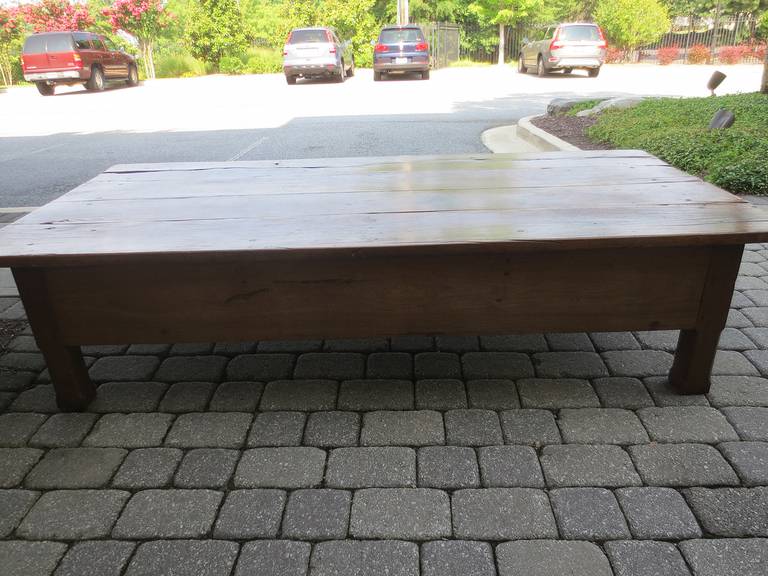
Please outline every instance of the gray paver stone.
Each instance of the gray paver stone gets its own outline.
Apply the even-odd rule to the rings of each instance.
[[[48,417],[41,414],[13,413],[0,414],[0,447],[23,447]]]
[[[17,412],[29,412],[46,413],[50,414],[60,412],[56,402],[56,396],[53,387],[49,384],[40,384],[24,391],[19,394],[10,406],[10,410]]]
[[[255,487],[276,488],[306,488],[318,486],[322,482],[326,456],[325,452],[317,448],[307,447],[286,447],[282,448],[258,448],[245,451],[236,470],[234,481],[236,487],[247,488]]]
[[[286,541],[261,541],[249,542],[243,545],[236,569],[235,576],[307,576],[308,568],[311,550],[311,544],[306,542]]]
[[[558,422],[564,442],[569,443],[592,444],[619,444],[624,445],[649,442],[648,435],[635,414],[629,410],[606,408],[586,408],[582,409],[564,409],[560,411]]]
[[[601,488],[561,488],[550,491],[550,498],[552,506],[559,528],[561,537],[571,540],[594,540],[603,541],[630,538],[630,533],[623,515],[614,495],[609,490]]]
[[[272,446],[300,446],[305,425],[306,415],[301,412],[262,412],[257,415],[247,439],[247,445],[251,447]]]
[[[453,352],[460,353],[474,351],[478,351],[480,348],[478,336],[458,336],[444,335],[442,336],[436,336],[435,341],[436,347],[438,351],[447,352]]]
[[[741,439],[751,441],[768,441],[768,408],[756,407],[726,407],[721,410],[725,415],[730,423],[737,431]]]
[[[517,382],[521,403],[524,408],[559,409],[566,408],[600,407],[599,399],[587,381],[571,379],[525,379]]]
[[[162,412],[180,413],[191,412],[196,412],[205,410],[212,395],[217,385],[211,382],[184,381],[172,384],[160,403],[158,409]]]
[[[340,447],[357,445],[360,432],[360,415],[354,412],[333,412],[314,412],[309,414],[304,434],[304,444],[309,446],[326,447]]]
[[[446,443],[453,445],[472,446],[503,445],[503,438],[498,414],[492,410],[470,409],[464,410],[451,410],[445,413]]]
[[[17,535],[23,538],[35,540],[77,540],[107,537],[123,506],[130,496],[129,492],[114,490],[64,490],[47,492],[40,497],[16,530]]]
[[[735,485],[739,483],[738,478],[733,470],[714,447],[701,444],[649,444],[628,447],[631,457],[645,484],[652,486],[677,486]]]
[[[471,380],[466,383],[467,393],[470,407],[483,409],[502,410],[516,409],[520,407],[519,399],[516,386],[512,380],[494,379],[489,380]]]
[[[436,541],[423,544],[421,550],[422,576],[496,576],[496,572],[492,548],[488,542],[464,541]]]
[[[387,338],[383,337],[375,337],[373,338],[341,339],[332,339],[323,341],[323,350],[330,352],[361,352],[366,353],[380,352],[389,350],[389,342]]]
[[[0,369],[0,391],[17,391],[22,390],[31,384],[35,379],[37,375],[33,372],[23,372],[6,370]]]
[[[156,490],[152,489],[135,493],[126,506],[112,532],[113,538],[140,539],[179,538],[200,538],[207,535],[212,526],[222,499],[222,493],[210,490]]]
[[[432,446],[420,448],[418,452],[418,483],[420,487],[447,489],[454,489],[478,487],[480,483],[476,454],[472,448],[452,446]]]
[[[0,538],[5,538],[10,535],[34,503],[39,496],[38,492],[23,490],[6,490],[4,489],[0,491]]]
[[[363,489],[356,492],[353,499],[350,523],[350,534],[355,538],[373,539],[378,538],[399,538],[409,540],[427,540],[451,536],[451,514],[450,501],[447,493],[439,490],[416,488],[386,488],[382,489]]]
[[[534,370],[530,359],[526,354],[510,352],[471,352],[463,355],[462,360],[463,375],[468,379],[514,379],[534,376]]]
[[[741,352],[729,350],[717,350],[712,370],[712,374],[719,375],[748,375],[759,376],[760,372]],[[756,350],[744,352],[749,356],[753,353],[760,353],[764,351]]]
[[[428,379],[418,381],[415,388],[416,402],[416,408],[421,409],[448,410],[452,409],[467,408],[467,395],[463,381],[450,379]]]
[[[261,381],[265,382],[290,378],[294,365],[294,356],[290,354],[248,354],[237,356],[231,360],[227,366],[226,375],[229,380],[256,381]]]
[[[405,487],[416,487],[416,453],[413,449],[404,447],[351,447],[332,450],[329,455],[326,476],[326,485],[334,488]]]
[[[650,376],[666,376],[671,368],[673,356],[667,352],[655,350],[630,350],[628,351],[611,351],[603,353],[602,355],[612,375],[617,376],[643,377]]]
[[[496,549],[499,576],[551,576],[567,574],[571,576],[613,576],[609,562],[601,550],[594,543],[586,542],[527,540],[529,541],[509,542],[501,544]]]
[[[365,357],[358,353],[308,353],[300,355],[297,361],[294,373],[294,379],[314,379],[349,380],[363,378],[365,367]]]
[[[36,464],[43,454],[42,450],[30,448],[0,448],[0,488],[12,488],[20,484],[31,468]]]
[[[171,344],[131,344],[126,352],[127,354],[138,355],[150,355],[163,356],[167,355],[171,348]]]
[[[461,378],[462,374],[459,354],[443,352],[424,352],[415,355],[414,364],[414,371],[416,379],[450,379]]]
[[[162,397],[166,392],[168,385],[164,383],[154,382],[109,382],[98,386],[97,395],[93,402],[89,405],[88,410],[92,412],[106,413],[117,412],[152,412],[156,410]]]
[[[734,468],[741,479],[743,484],[747,486],[768,485],[768,443],[758,442],[729,442],[718,445],[719,449]]]
[[[547,483],[551,487],[574,487],[589,486],[612,487],[641,485],[641,481],[627,453],[618,446],[612,445],[554,445],[544,447],[540,459]]]
[[[213,353],[217,355],[237,356],[237,355],[255,352],[257,347],[257,342],[219,342],[214,345],[213,349]]]
[[[637,488],[624,488],[616,491],[616,495],[626,517],[631,531],[634,538],[648,540],[678,540],[701,537],[701,530],[693,514],[680,493],[673,489],[660,487],[639,487]]]
[[[63,543],[46,542],[0,541],[0,558],[2,562],[3,576],[49,576],[67,549],[67,545]]]
[[[88,541],[79,542],[72,546],[62,560],[54,575],[55,576],[120,576],[136,546],[134,542],[114,541]]]
[[[590,337],[595,347],[599,352],[603,352],[613,350],[633,350],[642,349],[639,343],[631,332],[601,332],[599,333],[591,333]]]
[[[459,539],[497,540],[531,538],[556,538],[558,533],[547,496],[543,491],[529,488],[486,488],[460,490],[453,493],[452,506],[454,529],[454,536]]]
[[[605,549],[613,567],[615,576],[691,576],[687,566],[680,553],[674,545],[666,542],[644,541],[614,541],[605,543]]]
[[[216,390],[211,400],[208,408],[210,411],[231,412],[253,412],[258,404],[264,387],[262,383],[258,382],[236,381],[222,383]]]
[[[608,376],[608,371],[599,354],[592,352],[546,352],[534,354],[533,361],[537,375],[542,378],[592,378]]]
[[[544,335],[550,347],[553,351],[564,351],[573,352],[577,351],[590,352],[594,352],[593,344],[586,333],[549,333]]]
[[[755,307],[747,307],[740,310],[740,313],[744,315],[751,323],[752,325],[763,326],[768,325],[768,307],[759,306]],[[736,325],[736,322],[727,324],[730,326],[743,327],[740,325]],[[739,324],[744,324],[740,320],[742,320],[739,318]]]
[[[419,576],[419,551],[417,543],[391,540],[387,541],[363,541],[345,540],[318,543],[314,548],[311,559],[311,576],[351,576],[374,575],[401,576]]]
[[[644,379],[646,387],[657,405],[661,407],[682,406],[708,406],[709,403],[705,394],[699,394],[683,395],[676,391],[669,383],[667,377],[653,377]]]
[[[161,574],[171,576],[229,576],[238,554],[238,545],[233,542],[210,540],[199,541],[195,540],[181,541],[160,541],[143,543],[138,548],[130,563],[125,576],[157,576]]]
[[[423,410],[421,411],[382,411],[365,413],[361,435],[361,444],[365,446],[401,445],[412,446],[433,445],[446,443],[442,416],[439,412]]]
[[[632,410],[654,405],[652,398],[641,381],[635,378],[621,377],[609,377],[607,378],[600,378],[593,381],[593,386],[603,406],[607,408],[620,408]]]
[[[260,404],[260,409],[269,411],[296,410],[306,411],[315,410],[330,410],[335,408],[338,384],[331,380],[280,380],[267,383]]]
[[[714,408],[699,406],[683,406],[679,407],[652,407],[640,409],[638,414],[653,441],[660,442],[672,442],[715,443],[726,441],[738,440],[738,436],[722,414]]]
[[[434,339],[432,336],[418,335],[406,335],[402,336],[393,336],[390,340],[390,348],[392,351],[416,353],[426,351],[430,351],[434,349]]]
[[[765,576],[765,568],[768,563],[768,539],[710,539],[708,540],[691,540],[680,543],[680,549],[696,576]]]
[[[283,490],[263,489],[235,490],[228,493],[217,519],[213,534],[214,538],[228,539],[274,538],[278,532],[286,500],[286,494]]]
[[[150,488],[160,488],[169,486],[175,471],[183,455],[181,450],[173,448],[145,448],[131,451],[125,459],[113,479],[112,483],[113,487],[135,490]]]
[[[180,356],[193,356],[206,355],[211,353],[214,347],[214,343],[174,343],[171,348],[169,354],[173,356],[179,355]]]
[[[480,336],[481,348],[486,351],[517,352],[531,353],[548,351],[549,349],[547,342],[543,334],[515,334],[511,335]]]
[[[413,379],[413,355],[403,352],[389,352],[387,353],[373,353],[368,356],[366,371],[368,378],[379,379]]]
[[[539,447],[548,444],[557,444],[561,442],[560,434],[552,413],[546,410],[532,409],[503,411],[500,416],[504,436],[506,444],[521,444]]]
[[[521,487],[544,488],[544,480],[538,458],[534,449],[528,446],[495,446],[480,448],[478,452],[483,487]]]
[[[261,353],[287,353],[316,352],[322,350],[322,340],[290,340],[288,341],[260,341],[257,347],[257,351]]]
[[[25,480],[26,487],[34,489],[63,489],[96,488],[105,486],[119,467],[128,452],[124,449],[114,448],[56,448],[47,452],[41,461],[30,471]]]
[[[764,350],[768,348],[768,327],[747,327],[740,330],[753,341],[757,346],[759,348]]]
[[[174,485],[179,488],[225,488],[234,470],[240,453],[236,450],[222,449],[194,449],[186,453],[174,477]]]
[[[98,417],[94,414],[86,413],[61,413],[52,415],[37,431],[28,442],[30,446],[41,447],[74,447],[80,444],[88,433]]]
[[[214,412],[210,413],[193,413],[180,415],[174,423],[165,440],[166,445],[173,447],[188,448],[219,447],[226,448],[238,448],[243,446],[252,418],[251,414],[245,413],[225,413]]]
[[[45,361],[41,353],[9,352],[0,356],[0,368],[6,368],[14,370],[38,372],[43,370],[46,366]]]
[[[110,356],[97,359],[89,370],[89,376],[94,381],[123,381],[150,380],[160,363],[159,359],[155,356]]]
[[[768,536],[768,487],[758,487],[754,488],[720,488],[716,489],[702,488],[690,488],[682,492],[705,531],[711,535],[723,537],[748,537],[752,536],[763,537]]]
[[[282,536],[293,539],[320,540],[345,539],[347,532],[350,517],[351,493],[343,490],[319,489],[307,489],[292,492],[287,503],[282,526]]]
[[[88,345],[82,346],[82,351],[84,355],[97,357],[108,356],[114,356],[124,354],[128,348],[128,345],[120,344],[111,344],[107,345]]]
[[[174,418],[172,414],[154,413],[134,413],[130,414],[107,414],[103,415],[83,443],[84,446],[138,448],[160,446]]]
[[[160,381],[167,382],[198,381],[209,382],[217,382],[221,381],[225,368],[229,362],[229,358],[222,356],[206,355],[208,356],[174,356],[165,358],[157,371],[155,378]]]
[[[763,378],[744,376],[717,376],[712,378],[711,388],[707,396],[711,404],[716,407],[733,406],[768,406],[768,380]]]
[[[727,350],[742,351],[754,349],[756,348],[755,344],[742,332],[735,328],[725,328],[721,333],[718,345],[718,350]]]
[[[414,409],[414,387],[412,382],[408,380],[349,380],[341,383],[339,390],[338,408],[342,410],[356,410],[360,411],[377,410],[403,410]]]

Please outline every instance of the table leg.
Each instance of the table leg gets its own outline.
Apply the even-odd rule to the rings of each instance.
[[[679,392],[685,394],[704,394],[709,391],[711,371],[721,332],[725,326],[735,283],[742,257],[743,245],[713,247],[709,267],[702,294],[696,328],[682,330],[679,337],[677,349],[669,378],[670,384]]]
[[[54,308],[51,302],[45,278],[45,271],[41,269],[25,268],[14,268],[12,271],[37,343],[45,358],[55,392],[59,408],[64,411],[78,411],[86,408],[96,394],[95,387],[90,380],[79,346],[66,345],[61,338]]]

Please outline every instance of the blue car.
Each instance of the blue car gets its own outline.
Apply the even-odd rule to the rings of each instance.
[[[375,81],[381,81],[385,74],[411,72],[420,74],[422,79],[429,79],[430,69],[430,60],[429,45],[426,41],[423,31],[417,25],[404,25],[402,26],[387,26],[382,29],[377,42],[374,46],[373,63]]]

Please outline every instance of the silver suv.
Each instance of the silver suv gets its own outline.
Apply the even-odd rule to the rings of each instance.
[[[591,23],[564,23],[546,29],[541,37],[531,40],[525,39],[518,57],[518,72],[524,73],[534,69],[539,76],[546,76],[550,71],[561,70],[566,74],[570,74],[574,69],[585,69],[590,77],[597,77],[605,60],[607,44],[602,31],[598,25]]]
[[[343,82],[347,76],[354,76],[354,61],[351,41],[341,42],[333,29],[323,27],[293,29],[289,35],[283,51],[283,69],[288,84],[295,84],[298,77],[310,78],[315,77],[331,78],[338,82]]]

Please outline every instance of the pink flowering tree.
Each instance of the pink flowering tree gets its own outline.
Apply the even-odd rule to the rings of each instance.
[[[83,30],[94,23],[85,4],[74,4],[67,0],[41,0],[39,3],[22,5],[19,10],[23,15],[24,20],[31,26],[34,32]]]
[[[0,6],[0,82],[5,85],[9,85],[13,84],[13,64],[20,52],[21,45],[24,35],[24,27],[21,12],[16,8],[9,8]]]
[[[168,25],[171,15],[164,8],[160,0],[115,0],[111,6],[102,12],[108,19],[114,31],[122,30],[131,34],[137,38],[142,55],[146,76],[150,78],[155,78],[155,70],[153,58],[153,44],[163,28]]]

